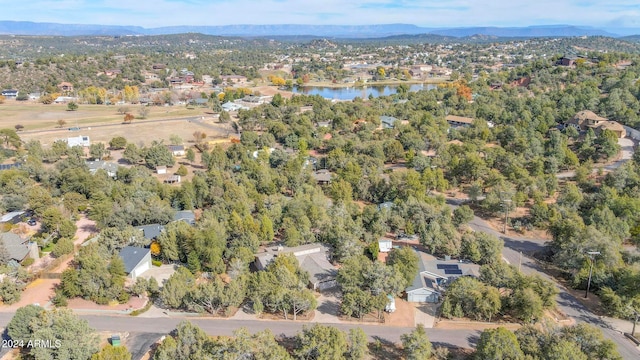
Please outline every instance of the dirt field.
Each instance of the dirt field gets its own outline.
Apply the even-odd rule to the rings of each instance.
[[[206,108],[200,108],[188,109],[184,106],[160,107],[148,107],[150,112],[145,120],[135,118],[131,124],[123,124],[123,116],[117,112],[118,106],[92,105],[81,105],[77,111],[66,111],[66,105],[54,104],[48,105],[10,101],[0,105],[0,128],[14,128],[16,124],[24,125],[24,130],[18,133],[22,139],[26,141],[33,139],[39,139],[45,147],[57,140],[81,135],[90,137],[91,141],[107,142],[116,136],[124,136],[129,142],[149,144],[154,140],[163,140],[167,143],[171,135],[179,135],[185,142],[191,139],[195,131],[201,131],[208,135],[209,139],[225,137],[232,131],[229,125],[215,123],[210,110]],[[128,105],[131,113],[137,116],[138,106]],[[61,127],[57,124],[58,120],[63,120],[67,123]],[[73,127],[80,127],[80,131],[68,131]],[[198,122],[189,121],[198,118]]]

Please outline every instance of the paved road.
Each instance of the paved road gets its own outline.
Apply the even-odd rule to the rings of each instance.
[[[468,225],[476,231],[482,231],[496,236],[504,240],[504,246],[502,254],[504,259],[509,263],[519,268],[524,273],[530,275],[537,274],[555,283],[559,292],[557,299],[558,308],[567,315],[573,318],[577,321],[591,324],[600,328],[605,336],[615,342],[618,346],[618,350],[624,359],[640,359],[640,349],[623,335],[590,311],[584,306],[572,295],[566,291],[566,289],[555,282],[555,280],[545,273],[531,257],[526,254],[533,254],[537,252],[544,251],[545,240],[523,238],[511,235],[505,235],[498,232],[492,228],[482,219],[476,216]],[[462,201],[459,200],[447,199],[447,203],[454,208],[458,206]]]
[[[137,336],[144,332],[144,338],[139,342],[151,344],[158,338],[158,334],[166,334],[172,331],[182,321],[187,318],[145,318],[126,316],[100,315],[79,315],[88,321],[90,326],[99,331],[128,332]],[[281,321],[241,320],[190,318],[188,320],[199,326],[210,335],[232,335],[234,330],[245,327],[252,333],[269,329],[277,336],[293,336],[301,330],[303,326],[313,325],[305,322]],[[449,346],[470,348],[476,345],[480,332],[476,330],[425,329],[432,343],[441,346]],[[346,324],[329,324],[345,331],[357,327],[362,328],[371,340],[378,339],[383,342],[399,343],[401,334],[410,332],[413,328],[378,325]],[[13,313],[0,313],[0,327],[5,327],[12,317]]]

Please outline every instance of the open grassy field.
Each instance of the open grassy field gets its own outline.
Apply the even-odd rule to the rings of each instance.
[[[215,123],[209,109],[203,108],[188,109],[184,106],[158,107],[147,107],[150,111],[146,119],[135,118],[131,124],[123,124],[123,115],[118,113],[118,106],[93,105],[80,105],[78,111],[66,111],[66,105],[49,105],[8,101],[0,106],[0,128],[13,128],[17,124],[24,125],[24,130],[18,133],[23,140],[37,139],[46,147],[56,140],[81,135],[90,137],[92,142],[98,141],[107,142],[116,136],[123,136],[130,142],[138,144],[149,144],[155,140],[164,140],[168,144],[170,135],[178,135],[186,142],[193,139],[192,134],[196,131],[204,132],[208,139],[226,137],[232,130],[228,124]],[[138,116],[138,106],[128,106],[132,114]],[[66,124],[61,129],[56,121],[60,119],[66,120]],[[68,128],[79,126],[80,131],[69,131]]]

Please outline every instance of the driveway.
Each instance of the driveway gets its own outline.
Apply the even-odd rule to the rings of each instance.
[[[176,265],[163,265],[159,267],[153,266],[148,270],[141,274],[140,277],[147,279],[150,279],[151,277],[155,278],[158,283],[161,287],[176,270]]]

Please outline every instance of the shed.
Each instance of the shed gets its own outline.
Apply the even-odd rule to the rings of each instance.
[[[136,279],[140,275],[151,268],[151,254],[149,249],[139,247],[127,246],[120,250],[119,256],[123,259],[125,267],[125,271],[132,279]]]
[[[159,174],[166,174],[167,172],[167,167],[165,166],[157,166],[156,169],[156,173]]]

